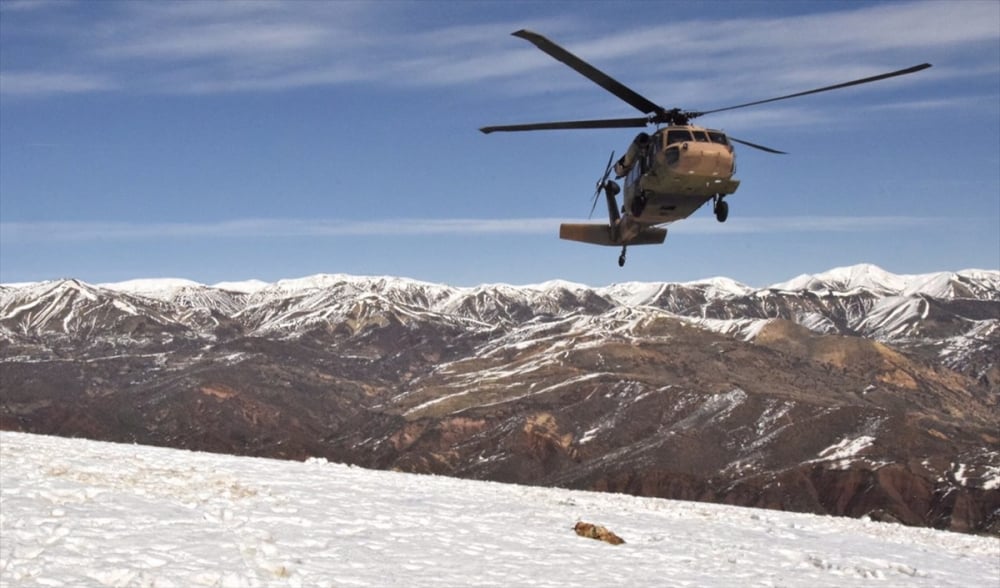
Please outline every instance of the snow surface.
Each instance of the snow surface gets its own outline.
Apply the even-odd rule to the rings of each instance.
[[[286,462],[3,432],[0,439],[0,583],[5,586],[657,586],[997,586],[1000,581],[1000,540],[868,521],[605,494],[579,492],[365,470],[318,460]],[[576,536],[571,528],[579,520],[605,525],[627,541],[619,547]]]

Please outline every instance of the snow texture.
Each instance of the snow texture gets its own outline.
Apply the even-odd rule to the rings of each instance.
[[[0,582],[4,586],[655,586],[996,586],[1000,577],[1000,540],[868,521],[723,506],[372,471],[319,461],[286,462],[3,432],[0,438]],[[614,546],[577,536],[572,528],[580,519],[605,526],[625,539],[626,545]]]

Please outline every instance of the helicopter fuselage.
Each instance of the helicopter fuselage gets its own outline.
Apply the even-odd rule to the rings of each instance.
[[[642,225],[653,225],[669,223],[688,217],[709,200],[718,199],[735,192],[739,185],[739,180],[733,178],[735,171],[735,156],[733,148],[725,134],[720,131],[694,126],[669,126],[658,130],[652,135],[640,134],[614,167],[618,179],[624,178],[624,216]]]

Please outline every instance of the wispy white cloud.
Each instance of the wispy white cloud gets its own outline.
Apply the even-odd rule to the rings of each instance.
[[[533,218],[529,219],[388,219],[368,221],[308,219],[241,219],[202,223],[151,223],[71,221],[59,222],[0,222],[0,241],[9,243],[46,241],[137,240],[186,238],[301,238],[327,237],[450,235],[483,234],[526,234],[547,232],[558,226],[560,219]]]
[[[997,111],[996,96],[986,96],[976,95],[974,96],[960,96],[935,99],[911,100],[872,105],[866,108],[873,110],[881,110],[890,111],[894,110],[913,111],[938,110],[949,110],[954,112],[968,109],[989,108]]]
[[[120,59],[147,59],[184,60],[207,58],[226,58],[259,56],[265,54],[299,52],[322,47],[329,32],[322,26],[308,23],[211,22],[190,25],[175,31],[166,31],[139,38],[129,38],[118,44],[109,46],[98,52],[103,55]]]
[[[33,96],[59,94],[88,93],[99,91],[108,91],[116,88],[115,82],[103,76],[72,73],[42,72],[0,72],[0,92],[7,95],[16,96]]]
[[[52,222],[0,222],[0,242],[11,244],[54,241],[71,242],[102,241],[142,241],[172,239],[310,238],[493,235],[555,235],[561,222],[584,222],[579,220],[559,218],[478,219],[472,218],[439,219],[402,218],[363,221],[328,219],[241,219],[210,222],[147,223],[80,221]],[[950,219],[900,216],[846,216],[818,217],[738,217],[722,225],[711,218],[693,218],[671,225],[670,230],[687,234],[719,234],[825,232],[863,232],[913,229],[947,223]]]
[[[65,0],[5,0],[0,3],[0,11],[5,12],[19,12],[38,11],[46,9],[59,4],[65,4]]]
[[[42,93],[61,79],[64,87],[83,92],[117,88],[176,93],[279,90],[362,81],[411,86],[474,84],[489,79],[504,81],[490,91],[552,92],[551,74],[563,66],[508,33],[524,23],[496,22],[415,30],[406,25],[406,11],[420,9],[420,4],[320,2],[260,2],[129,2],[106,4],[94,21],[56,29],[30,18],[43,10],[15,11],[18,26],[39,35],[58,34],[66,53],[53,62],[20,63],[4,77],[11,81],[0,92]],[[644,94],[690,108],[709,108],[705,100],[766,96],[854,78],[923,61],[926,54],[968,49],[998,41],[996,2],[929,2],[876,4],[788,17],[676,21],[663,25],[596,31],[582,19],[539,21],[532,24],[584,57],[628,81]],[[85,72],[101,72],[102,83]]]
[[[969,2],[953,3],[932,1],[870,5],[838,11],[827,10],[796,16],[683,21],[637,29],[595,34],[586,33],[586,40],[565,40],[573,51],[588,59],[639,63],[642,69],[651,68],[651,75],[667,72],[690,73],[705,75],[739,73],[748,81],[763,77],[766,84],[785,83],[796,86],[824,84],[840,78],[849,79],[879,72],[881,63],[872,61],[905,54],[917,64],[928,51],[940,48],[964,48],[985,42],[994,43],[1000,39],[996,24],[1000,11],[994,2]]]

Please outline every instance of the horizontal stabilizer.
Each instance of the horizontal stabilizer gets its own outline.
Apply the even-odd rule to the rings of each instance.
[[[570,240],[592,244],[609,246],[632,245],[663,244],[667,234],[667,229],[658,227],[645,227],[633,238],[625,242],[617,241],[612,238],[612,232],[610,226],[606,224],[578,224],[566,223],[560,225],[560,239]]]
[[[566,223],[560,225],[560,231],[559,235],[561,239],[570,240],[599,245],[613,246],[617,244],[612,239],[610,227],[606,224],[570,224]]]
[[[664,242],[667,235],[667,229],[658,227],[646,227],[634,238],[628,242],[628,245],[656,245],[661,244]]]

